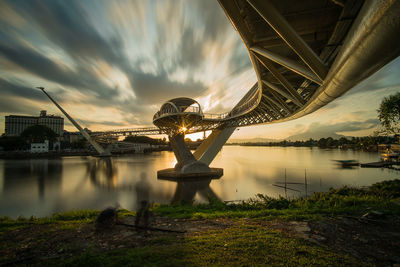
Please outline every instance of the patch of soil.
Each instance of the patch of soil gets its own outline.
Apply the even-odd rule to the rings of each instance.
[[[372,218],[371,220],[370,216],[340,216],[333,218],[326,218],[320,221],[310,221],[312,222],[300,221],[283,222],[281,221],[261,221],[258,223],[271,229],[275,229],[288,234],[291,236],[301,238],[318,245],[325,245],[334,250],[343,252],[349,254],[363,262],[368,262],[378,266],[400,266],[400,218],[393,216],[386,216],[381,214]]]
[[[391,217],[375,219],[368,219],[361,217],[356,217],[349,216],[345,217],[330,218],[320,221],[308,223],[311,229],[310,234],[310,238],[314,235],[323,237],[322,242],[332,248],[346,252],[361,260],[372,262],[379,265],[386,266],[400,264],[400,220],[396,217]]]
[[[302,238],[317,245],[325,245],[336,251],[341,251],[357,258],[364,262],[369,262],[376,265],[388,266],[400,263],[400,220],[396,217],[386,217],[370,219],[365,217],[343,217],[327,218],[323,220],[310,222],[302,221],[288,221],[275,220],[271,221],[248,219],[233,220],[229,219],[198,220],[186,219],[178,219],[163,217],[154,217],[150,227],[187,232],[169,232],[153,230],[142,230],[127,226],[118,224],[109,229],[96,230],[94,223],[85,224],[72,229],[67,229],[61,225],[32,225],[15,230],[0,233],[0,266],[30,263],[37,263],[42,260],[65,258],[79,254],[89,249],[98,252],[104,252],[121,248],[134,248],[156,243],[164,238],[175,237],[171,239],[164,239],[165,245],[193,234],[210,230],[224,229],[241,223],[260,225],[272,230],[277,230],[297,238]],[[127,217],[122,222],[133,226],[135,217]]]
[[[129,248],[142,247],[152,243],[161,238],[171,236],[179,239],[194,233],[216,229],[223,229],[234,224],[231,220],[220,219],[212,220],[197,220],[177,219],[162,217],[154,217],[150,227],[176,231],[178,232],[169,232],[154,230],[144,230],[118,224],[108,229],[96,230],[94,223],[85,224],[72,229],[66,229],[61,225],[38,225],[34,224],[23,228],[4,232],[0,234],[0,266],[37,262],[41,260],[64,258],[79,254],[89,249],[93,251],[103,252],[120,248]],[[134,226],[135,217],[127,217],[120,222]]]

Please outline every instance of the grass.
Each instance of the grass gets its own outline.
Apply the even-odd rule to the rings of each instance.
[[[210,199],[209,204],[189,205],[191,204],[175,205],[155,205],[153,210],[157,215],[178,218],[209,219],[222,217],[229,218],[255,218],[274,219],[297,220],[305,219],[312,220],[319,219],[324,216],[347,215],[351,215],[371,209],[378,210],[387,214],[392,214],[400,216],[400,179],[386,181],[376,183],[366,189],[349,187],[345,186],[337,189],[331,189],[327,192],[318,192],[309,197],[296,199],[274,198],[261,194],[257,194],[254,198],[238,203],[226,203],[216,200]],[[62,225],[66,229],[71,229],[85,223],[92,222],[96,218],[100,211],[96,210],[73,210],[60,213],[56,213],[50,217],[39,218],[33,217],[28,218],[20,217],[14,220],[6,216],[0,218],[0,232],[10,230],[17,229],[32,224],[57,224]],[[120,210],[117,215],[121,218],[128,216],[134,216],[135,212],[124,210]]]
[[[82,225],[86,223],[93,222],[98,215],[102,211],[96,210],[74,210],[58,213],[56,213],[49,217],[37,218],[33,216],[26,218],[21,216],[16,219],[12,219],[6,216],[0,218],[0,233],[6,231],[13,230],[31,225],[42,225],[40,224],[58,225],[60,229],[75,229]],[[118,216],[122,218],[126,216],[132,216],[136,213],[123,209],[118,212]]]
[[[370,187],[365,189],[349,187],[345,186],[338,189],[331,189],[327,192],[319,193],[315,193],[309,197],[290,200],[282,197],[278,198],[274,198],[259,194],[254,198],[238,203],[226,203],[212,199],[209,204],[189,205],[160,205],[155,207],[154,211],[159,215],[180,218],[194,218],[194,219],[223,217],[230,218],[239,218],[243,217],[273,219],[274,218],[293,220],[304,219],[318,219],[324,216],[347,215],[353,215],[365,211],[369,209],[378,210],[387,214],[400,215],[400,179],[390,181],[386,181],[374,184]]]
[[[286,234],[258,225],[251,221],[239,219],[240,217],[283,220],[314,219],[342,214],[354,215],[371,209],[394,215],[400,216],[400,180],[393,180],[375,184],[366,189],[344,187],[337,189],[332,189],[324,193],[316,193],[309,197],[297,199],[273,198],[260,194],[249,200],[234,204],[229,204],[211,199],[210,204],[190,205],[157,205],[153,210],[156,214],[178,218],[216,218],[220,217],[235,218],[237,223],[220,230],[212,230],[184,235],[174,235],[164,236],[149,240],[143,246],[135,247],[114,249],[107,252],[101,252],[93,248],[74,256],[42,261],[37,265],[44,266],[180,266],[244,266],[267,265],[308,266],[314,265],[343,266],[366,266],[365,262],[358,261],[350,256],[342,254],[323,245],[318,245],[302,240],[291,237]],[[56,234],[60,229],[70,231],[95,220],[100,211],[90,210],[68,211],[70,212],[56,213],[50,217],[40,218],[26,218],[20,217],[14,220],[7,217],[0,218],[0,235],[19,228],[40,225],[43,238],[35,241],[38,246],[46,243],[45,236],[50,236]],[[0,249],[12,249],[16,244],[11,240],[5,244],[1,244]],[[119,218],[136,214],[127,210],[120,210]],[[10,260],[0,256],[0,262]]]
[[[273,230],[269,230],[259,226],[243,224],[222,230],[205,232],[186,237],[184,239],[174,238],[156,240],[147,246],[139,248],[122,249],[102,254],[90,251],[75,257],[61,261],[49,261],[46,265],[71,266],[185,266],[244,266],[267,265],[308,266],[314,265],[349,266],[362,266],[354,258],[340,253],[335,252],[324,246],[319,246],[300,240],[291,238],[284,234]]]

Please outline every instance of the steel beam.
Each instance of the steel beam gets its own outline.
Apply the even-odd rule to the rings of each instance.
[[[270,0],[246,0],[257,12],[275,31],[296,53],[304,62],[319,78],[322,82],[324,80],[328,72],[328,69],[321,60],[315,53],[296,32],[282,15],[278,11],[271,2]]]
[[[274,66],[267,58],[260,58],[260,56],[256,56],[259,61],[268,69],[271,73],[287,90],[297,101],[299,103],[300,103],[302,107],[305,103],[304,99],[301,96],[290,83]]]
[[[222,147],[233,133],[237,127],[229,127],[231,128],[217,129],[213,130],[212,132],[202,143],[195,151],[193,154],[196,159],[201,162],[207,165],[210,165]]]
[[[290,113],[288,109],[280,103],[276,101],[270,97],[264,94],[263,93],[263,97],[270,101],[272,103],[277,107],[283,110],[284,110],[288,113]]]
[[[283,117],[284,117],[282,113],[278,110],[280,109],[277,109],[271,101],[266,97],[265,100],[268,105],[269,109],[274,112],[282,118]]]
[[[291,115],[275,122],[281,122],[296,119],[311,113],[324,106],[343,94],[396,58],[400,55],[400,38],[394,38],[400,31],[400,1],[366,1],[360,11],[350,30],[345,39],[341,50],[333,63],[328,75],[324,81],[324,84],[316,90],[311,98],[305,106]]]
[[[265,80],[262,80],[263,84],[270,88],[271,89],[275,91],[284,97],[290,100],[296,105],[299,107],[300,107],[304,106],[296,99],[286,91],[283,89]]]
[[[322,84],[322,80],[321,80],[312,72],[310,70],[299,63],[293,60],[267,50],[261,47],[255,46],[250,48],[250,50],[271,60],[274,62],[279,64],[289,69],[310,80],[320,85]]]
[[[281,99],[280,95],[273,90],[270,91],[270,92],[274,98],[275,99],[281,104],[288,113],[289,114],[291,114],[293,112],[291,108],[288,106],[286,102]]]
[[[259,107],[264,108],[265,112],[274,119],[277,120],[278,118],[271,112],[271,108],[264,103],[265,102],[260,102],[261,106]]]

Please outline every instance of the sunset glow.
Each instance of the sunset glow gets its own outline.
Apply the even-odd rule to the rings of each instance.
[[[221,113],[230,111],[256,81],[256,77],[243,42],[215,0],[201,1],[93,1],[43,2],[27,1],[0,1],[0,132],[4,132],[4,116],[11,114],[35,115],[44,108],[51,114],[61,114],[35,86],[43,86],[75,118],[84,126],[92,130],[104,130],[152,126],[152,116],[166,100],[176,97],[189,97],[197,100],[205,113]],[[349,135],[368,135],[374,131],[378,123],[376,110],[383,97],[400,90],[399,82],[400,60],[396,59],[366,81],[322,109],[303,118],[283,123],[241,128],[230,139],[272,138],[279,139],[300,135],[307,137],[338,134]],[[66,120],[65,130],[75,131],[74,127]]]

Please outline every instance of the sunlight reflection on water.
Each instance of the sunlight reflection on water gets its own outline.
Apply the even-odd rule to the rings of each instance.
[[[399,172],[386,169],[369,169],[363,168],[339,169],[332,160],[355,159],[361,162],[379,161],[379,154],[347,150],[348,151],[287,147],[253,147],[225,146],[210,166],[224,168],[224,175],[220,180],[204,181],[193,183],[185,182],[177,183],[157,179],[157,170],[173,167],[175,160],[173,152],[160,152],[142,155],[134,155],[104,159],[92,157],[68,157],[56,159],[0,160],[0,216],[16,217],[20,215],[29,216],[48,216],[55,212],[74,209],[101,209],[119,203],[124,209],[137,210],[140,195],[148,195],[151,202],[158,203],[168,203],[184,199],[189,202],[193,197],[197,203],[207,201],[207,196],[214,195],[223,200],[243,200],[261,193],[275,196],[284,195],[284,189],[272,185],[284,181],[285,168],[288,182],[304,183],[305,169],[307,173],[308,192],[323,191],[343,185],[364,186],[381,180],[399,178]],[[292,188],[302,192],[288,191],[290,197],[304,195],[304,185],[291,185]]]

